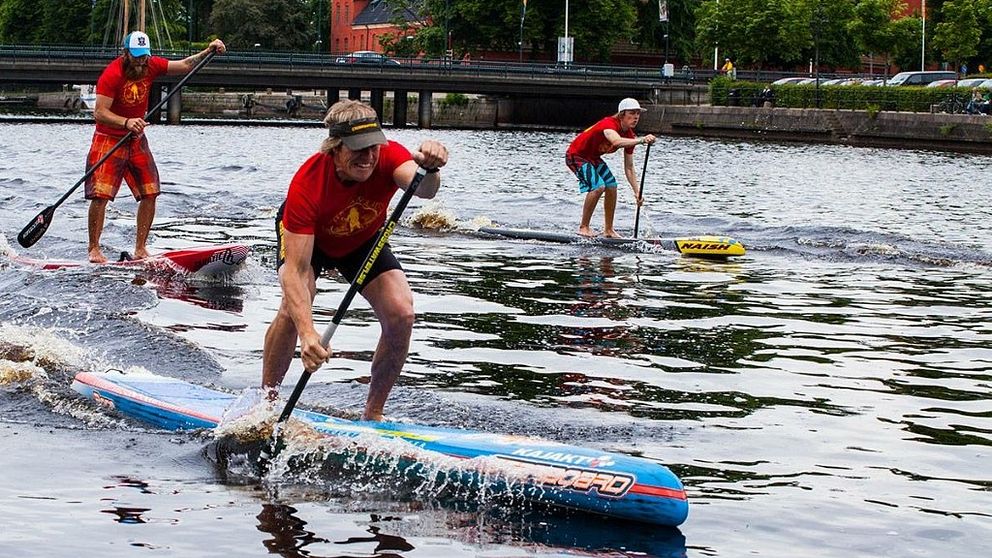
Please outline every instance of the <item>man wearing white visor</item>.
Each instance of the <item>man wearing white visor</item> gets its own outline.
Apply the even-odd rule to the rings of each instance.
[[[441,185],[439,169],[447,163],[447,148],[435,140],[425,140],[413,153],[398,143],[386,139],[373,108],[358,101],[345,99],[331,106],[323,122],[330,129],[319,150],[300,167],[291,182],[285,201],[276,216],[278,274],[282,291],[282,302],[266,333],[263,354],[262,384],[273,398],[292,361],[298,340],[304,369],[312,373],[330,357],[331,348],[324,348],[314,324],[312,303],[316,292],[316,279],[324,270],[336,270],[351,283],[377,240],[377,233],[386,221],[388,204],[398,189],[406,189],[420,166],[428,170],[414,195],[427,199],[433,198]],[[386,243],[367,272],[359,293],[369,302],[382,330],[372,359],[369,389],[362,420],[382,420],[384,404],[406,361],[414,322],[413,296],[402,267]]]
[[[626,98],[619,102],[617,114],[605,117],[579,134],[571,143],[566,153],[566,164],[578,179],[580,192],[585,194],[582,215],[578,233],[584,236],[596,236],[590,225],[592,215],[601,197],[605,192],[603,237],[620,238],[613,227],[614,216],[617,200],[617,181],[602,156],[624,148],[624,171],[638,204],[641,203],[638,182],[633,160],[634,147],[643,144],[653,144],[657,139],[650,134],[638,138],[634,131],[643,110],[636,99]]]

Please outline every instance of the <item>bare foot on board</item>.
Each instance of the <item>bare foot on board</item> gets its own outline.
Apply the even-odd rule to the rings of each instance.
[[[136,248],[132,256],[132,260],[139,260],[144,259],[149,257],[150,255],[144,247],[140,249]]]
[[[604,237],[609,238],[621,238],[623,237],[614,230],[611,229],[607,231],[604,231]]]
[[[89,250],[88,257],[89,262],[94,263],[100,264],[107,263],[107,259],[99,248]]]
[[[580,226],[577,232],[578,235],[585,237],[592,238],[597,236],[597,233],[587,226]]]

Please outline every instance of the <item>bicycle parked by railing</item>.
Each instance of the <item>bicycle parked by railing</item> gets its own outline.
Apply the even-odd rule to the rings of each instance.
[[[952,93],[943,99],[936,107],[936,112],[939,112],[951,114],[962,114],[966,113],[966,108],[968,99],[963,96],[956,93]]]

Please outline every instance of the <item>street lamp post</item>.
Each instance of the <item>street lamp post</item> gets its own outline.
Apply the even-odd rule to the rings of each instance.
[[[524,25],[526,13],[526,0],[523,0],[522,3],[520,23],[519,34],[519,62],[523,63],[522,62],[523,58],[523,41]]]
[[[926,39],[926,0],[923,0],[921,9],[922,25],[921,57],[921,71],[925,71],[925,61]]]
[[[820,28],[822,25],[822,0],[818,0],[816,8],[816,16],[814,24],[815,61],[815,102],[816,108],[820,108],[821,104],[820,93],[819,55],[819,44]]]

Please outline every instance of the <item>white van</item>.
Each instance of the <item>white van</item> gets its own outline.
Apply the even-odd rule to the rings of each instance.
[[[953,80],[957,78],[956,72],[951,71],[909,71],[905,72],[900,72],[887,81],[886,85],[891,86],[924,86],[935,81],[942,80]]]

